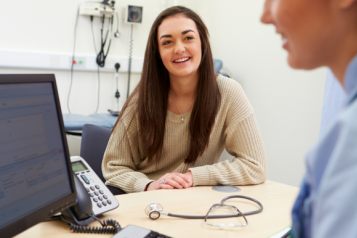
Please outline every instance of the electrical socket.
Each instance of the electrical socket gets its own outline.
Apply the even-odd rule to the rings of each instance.
[[[73,69],[86,69],[86,57],[75,57],[73,62],[72,63],[72,58],[70,59],[72,64],[73,64]]]

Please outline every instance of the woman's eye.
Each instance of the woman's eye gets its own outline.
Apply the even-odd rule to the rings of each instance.
[[[195,39],[193,37],[189,36],[185,38],[188,40],[190,40]]]
[[[165,45],[167,45],[172,42],[170,41],[166,41],[162,44]]]

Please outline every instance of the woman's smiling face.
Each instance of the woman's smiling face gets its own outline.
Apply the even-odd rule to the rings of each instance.
[[[180,77],[196,75],[201,61],[202,53],[200,36],[194,21],[180,14],[164,19],[158,29],[158,41],[161,60],[171,76]]]
[[[326,60],[330,59],[334,52],[331,51],[334,47],[336,35],[336,25],[334,21],[334,2],[330,0],[266,0],[263,13],[262,12],[261,21],[266,24],[273,24],[276,28],[276,32],[282,36],[283,41],[282,45],[288,52],[288,62],[291,67],[302,69],[311,69],[328,64]]]

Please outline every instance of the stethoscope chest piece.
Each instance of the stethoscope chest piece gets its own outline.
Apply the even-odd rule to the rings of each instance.
[[[147,205],[145,209],[145,214],[151,218],[153,220],[155,220],[159,218],[162,211],[163,211],[163,207],[158,203],[151,203]]]

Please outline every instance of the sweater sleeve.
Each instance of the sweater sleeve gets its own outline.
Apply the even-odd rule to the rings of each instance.
[[[212,165],[208,165],[200,167],[192,168],[189,170],[193,173],[194,186],[203,185],[241,185],[258,184],[264,182],[267,177],[266,157],[262,139],[258,127],[254,114],[250,114],[245,120],[234,124],[226,129],[226,139],[225,144],[227,152],[234,157],[231,163],[227,160]]]
[[[229,79],[221,80],[222,85],[220,90],[223,98],[223,107],[227,104],[227,113],[225,119],[222,115],[218,120],[224,120],[226,125],[223,130],[225,147],[228,153],[234,157],[231,163],[227,160],[218,163],[188,169],[193,173],[194,186],[201,185],[239,185],[258,184],[264,182],[267,177],[267,173],[266,156],[263,142],[255,116],[254,111],[247,98],[243,90],[237,82]]]
[[[144,191],[146,185],[151,181],[145,174],[135,171],[137,170],[134,156],[138,157],[138,137],[135,123],[130,123],[127,130],[124,122],[120,122],[115,128],[109,140],[102,164],[103,177],[107,180],[106,185],[118,187],[127,193],[139,192]]]

